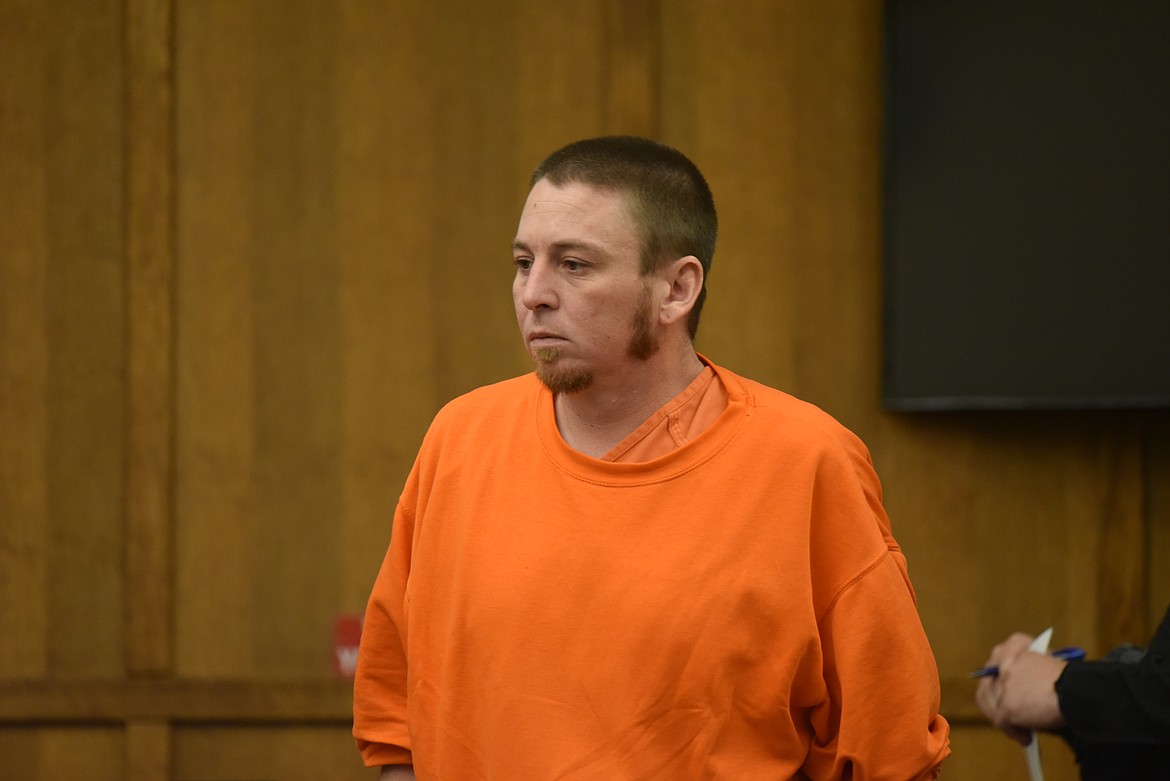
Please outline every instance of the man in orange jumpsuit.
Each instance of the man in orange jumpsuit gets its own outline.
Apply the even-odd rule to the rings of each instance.
[[[913,779],[934,777],[949,750],[948,725],[938,713],[938,678],[902,555],[892,535],[868,452],[854,435],[814,406],[732,373],[697,354],[693,345],[715,242],[716,218],[712,196],[699,170],[678,151],[638,137],[607,137],[577,142],[554,153],[536,169],[513,244],[515,313],[536,372],[465,394],[439,411],[425,438],[395,512],[391,543],[367,607],[355,684],[355,736],[366,764],[383,766],[383,779],[672,779]]]

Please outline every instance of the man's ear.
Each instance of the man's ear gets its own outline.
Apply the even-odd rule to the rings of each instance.
[[[662,323],[667,324],[686,319],[694,306],[703,287],[704,275],[702,265],[695,256],[689,255],[677,259],[668,264],[663,271],[662,280],[668,286],[660,305],[659,318]]]

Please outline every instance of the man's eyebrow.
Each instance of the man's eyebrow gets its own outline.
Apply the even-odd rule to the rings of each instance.
[[[564,241],[554,242],[551,246],[552,249],[558,251],[585,251],[602,254],[602,250],[598,245],[585,241],[577,241]],[[525,242],[518,240],[514,240],[512,246],[514,250],[519,250],[531,254],[531,247]]]

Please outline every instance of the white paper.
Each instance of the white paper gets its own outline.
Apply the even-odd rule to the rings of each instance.
[[[1043,781],[1044,777],[1040,756],[1038,734],[1033,730],[1031,741],[1025,750],[1027,764],[1031,781]],[[1029,647],[1030,651],[1038,653],[1047,653],[1053,631],[1053,627],[1049,627],[1034,639]]]

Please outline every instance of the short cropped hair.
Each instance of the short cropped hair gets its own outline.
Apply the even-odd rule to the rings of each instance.
[[[552,153],[533,172],[531,186],[545,178],[557,186],[579,183],[624,194],[628,199],[632,215],[643,237],[641,271],[646,276],[662,264],[691,254],[698,259],[704,272],[703,285],[688,318],[688,330],[692,340],[697,332],[700,313],[706,297],[706,282],[715,249],[717,218],[713,197],[703,176],[695,164],[679,151],[649,139],[631,136],[606,136],[574,142]]]

